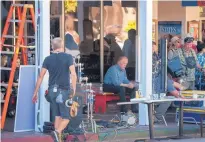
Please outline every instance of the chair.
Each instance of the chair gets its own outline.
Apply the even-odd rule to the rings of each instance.
[[[161,116],[166,127],[167,126],[168,126],[164,115],[161,114]],[[155,117],[156,112],[154,108],[155,108],[156,104],[155,104],[153,108],[154,115]]]

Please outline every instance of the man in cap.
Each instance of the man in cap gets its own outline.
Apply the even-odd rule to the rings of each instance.
[[[193,45],[192,46],[190,45],[193,50],[197,53],[197,48],[195,44],[194,43],[193,44],[194,40],[193,36],[189,33],[188,33],[185,38],[184,41],[185,43],[189,43]]]

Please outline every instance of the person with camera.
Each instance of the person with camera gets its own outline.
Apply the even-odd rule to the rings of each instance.
[[[44,77],[44,76],[48,70],[49,74],[49,85],[48,92],[45,96],[50,105],[52,113],[53,114],[55,115],[55,121],[54,123],[55,131],[52,132],[52,136],[55,142],[60,142],[62,141],[61,136],[63,130],[65,129],[69,122],[71,117],[69,111],[74,111],[69,109],[66,105],[66,101],[74,96],[76,91],[76,82],[77,78],[72,56],[66,53],[64,53],[63,40],[60,38],[54,38],[52,41],[53,54],[45,58],[40,74],[37,81],[34,93],[32,100],[35,104],[38,98],[38,91]],[[70,75],[71,77],[72,83],[73,95],[71,95],[70,82]]]
[[[193,37],[188,34],[185,38],[184,40],[184,44],[181,48],[177,48],[178,45],[180,45],[180,39],[176,37],[176,36],[171,39],[172,43],[174,46],[174,48],[171,48],[168,53],[168,59],[169,61],[177,57],[179,58],[179,61],[182,67],[183,73],[183,74],[179,76],[177,80],[181,80],[181,84],[183,87],[184,85],[183,90],[194,90],[195,88],[195,74],[196,68],[201,71],[205,72],[205,71],[200,65],[197,58],[196,53],[192,48],[193,43],[194,39]]]

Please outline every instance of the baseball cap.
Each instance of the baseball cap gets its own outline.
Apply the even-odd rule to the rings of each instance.
[[[171,39],[171,43],[174,43],[179,40],[179,37],[175,36]]]
[[[185,43],[189,43],[194,41],[194,39],[192,35],[192,34],[189,33],[185,36],[184,41]]]

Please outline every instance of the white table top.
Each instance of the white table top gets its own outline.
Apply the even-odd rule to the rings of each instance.
[[[143,103],[146,104],[153,103],[168,102],[177,101],[181,101],[185,102],[186,100],[186,102],[193,101],[205,101],[205,98],[201,98],[195,99],[192,98],[188,99],[174,98],[167,98],[159,100],[144,99],[143,99],[133,98],[135,99],[131,99],[130,102],[120,102],[116,104],[118,105],[133,104]]]

